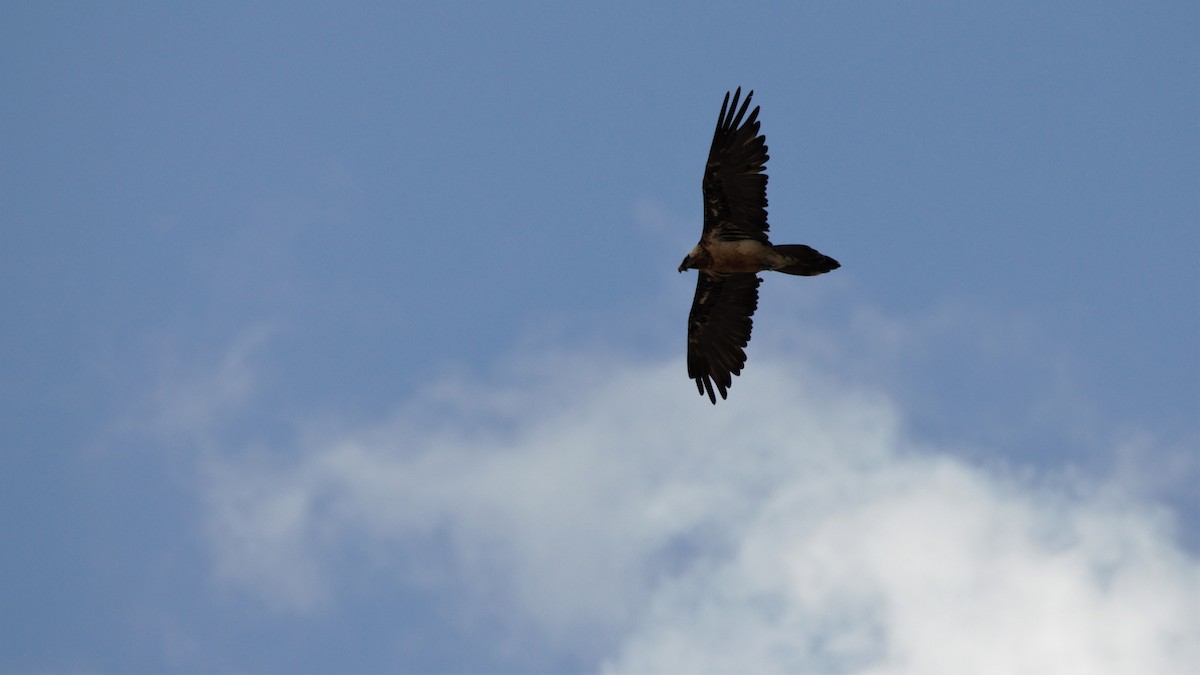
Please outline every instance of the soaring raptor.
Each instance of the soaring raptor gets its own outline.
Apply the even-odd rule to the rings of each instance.
[[[744,349],[749,341],[758,298],[759,272],[769,270],[795,275],[814,276],[839,268],[839,262],[805,245],[772,245],[768,239],[765,162],[769,159],[764,136],[759,134],[758,106],[745,118],[753,93],[749,92],[739,110],[740,87],[731,97],[727,91],[718,120],[702,182],[704,208],[703,231],[699,242],[683,260],[678,270],[698,269],[697,288],[688,321],[687,367],[689,377],[695,380],[699,392],[716,404],[716,391],[725,400],[734,375],[739,375],[746,360]]]

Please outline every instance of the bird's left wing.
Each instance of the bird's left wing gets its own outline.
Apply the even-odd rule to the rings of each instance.
[[[748,93],[739,110],[740,87],[731,99],[727,93],[720,112],[702,182],[704,209],[703,236],[726,241],[754,239],[767,243],[767,208],[765,164],[769,158],[764,136],[759,135],[758,106],[744,118],[754,92]]]
[[[689,315],[687,360],[688,376],[694,380],[701,395],[707,394],[713,404],[717,403],[713,386],[724,400],[732,383],[732,377],[739,374],[746,360],[744,349],[749,342],[752,326],[752,316],[757,307],[758,289],[761,279],[756,274],[711,274],[700,270],[694,301]]]

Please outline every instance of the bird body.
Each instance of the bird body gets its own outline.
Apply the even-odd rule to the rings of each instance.
[[[740,87],[732,97],[727,93],[720,112],[702,183],[704,203],[704,224],[701,239],[679,266],[679,271],[698,269],[697,289],[689,317],[687,362],[689,377],[695,380],[698,390],[716,404],[716,392],[724,399],[734,376],[739,374],[746,361],[744,349],[750,340],[753,314],[757,308],[759,271],[777,271],[792,275],[815,276],[840,267],[837,261],[804,244],[772,245],[768,237],[765,163],[768,158],[765,138],[759,134],[758,106],[745,118],[753,92],[749,92],[739,110]]]
[[[703,241],[692,250],[681,269],[694,268],[713,274],[752,273],[763,271],[778,271],[794,275],[813,276],[837,267],[836,262],[807,246],[801,245],[773,245],[750,239],[726,242],[722,241]],[[834,267],[828,267],[832,261]]]

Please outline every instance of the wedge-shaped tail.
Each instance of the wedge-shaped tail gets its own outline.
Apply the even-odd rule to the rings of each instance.
[[[794,275],[813,276],[825,273],[840,267],[839,263],[835,260],[806,245],[774,245],[772,250],[785,258],[785,264],[772,268],[776,271]]]

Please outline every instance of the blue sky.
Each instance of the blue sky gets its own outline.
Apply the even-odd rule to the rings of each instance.
[[[1200,156],[1200,10],[1191,2],[829,3],[8,3],[0,5],[0,224],[0,671],[692,672],[705,669],[829,673],[1057,672],[1182,673],[1200,662],[1195,606],[1200,594]],[[754,90],[770,152],[769,214],[776,243],[810,243],[844,266],[820,278],[771,277],[764,283],[746,370],[717,407],[697,395],[683,363],[685,321],[696,278],[674,271],[699,234],[701,170],[722,96],[737,85]]]

